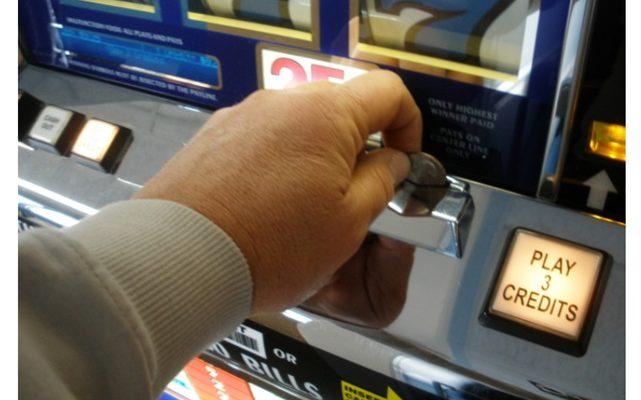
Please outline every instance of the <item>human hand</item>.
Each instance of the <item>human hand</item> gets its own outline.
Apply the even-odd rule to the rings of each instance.
[[[408,174],[410,165],[405,153],[420,151],[422,130],[421,113],[399,77],[388,71],[374,71],[341,85],[314,83],[283,91],[258,91],[236,106],[217,111],[198,133],[135,197],[170,200],[188,206],[213,221],[235,241],[247,259],[254,283],[252,310],[254,314],[280,310],[300,303],[327,285],[340,267],[356,253],[367,234],[369,226],[390,200],[396,187]],[[366,154],[362,152],[368,134],[381,130],[387,148]]]
[[[409,277],[413,262],[414,246],[382,236],[369,234],[359,249],[335,274],[328,284],[306,301],[302,307],[310,311],[348,322],[375,328],[385,327],[395,320],[402,310],[405,302]]]

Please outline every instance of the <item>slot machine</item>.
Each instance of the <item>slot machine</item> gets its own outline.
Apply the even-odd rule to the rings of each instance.
[[[399,317],[385,329],[372,329],[343,322],[302,308],[246,321],[224,340],[213,344],[168,387],[167,398],[187,398],[188,375],[205,365],[277,392],[286,399],[622,399],[625,395],[625,181],[626,152],[625,95],[625,6],[623,0],[334,0],[20,0],[19,11],[21,64],[19,79],[19,231],[37,226],[66,227],[112,202],[130,198],[197,131],[215,109],[235,104],[257,89],[278,90],[319,79],[339,83],[374,69],[389,69],[400,75],[421,109],[424,121],[423,150],[430,155],[415,165],[443,165],[441,189],[425,192],[416,181],[401,184],[393,201],[371,226],[371,231],[417,246],[405,303]],[[382,147],[380,134],[369,139],[368,148]],[[237,398],[258,398],[248,392]]]

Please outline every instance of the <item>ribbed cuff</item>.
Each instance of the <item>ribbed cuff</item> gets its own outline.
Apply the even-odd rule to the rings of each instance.
[[[158,200],[132,200],[107,206],[97,214],[66,230],[67,235],[81,244],[112,277],[143,322],[143,329],[148,334],[155,357],[157,382],[167,380],[196,353],[212,342],[227,334],[249,314],[251,305],[252,283],[249,268],[241,251],[226,233],[197,212],[173,202]]]

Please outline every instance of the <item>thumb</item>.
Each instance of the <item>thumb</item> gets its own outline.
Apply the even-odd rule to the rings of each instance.
[[[353,174],[351,184],[347,194],[348,199],[355,208],[356,214],[359,222],[364,223],[366,227],[380,214],[394,195],[395,187],[405,179],[410,171],[410,162],[408,156],[403,152],[389,148],[385,148],[380,150],[368,153],[360,157]]]

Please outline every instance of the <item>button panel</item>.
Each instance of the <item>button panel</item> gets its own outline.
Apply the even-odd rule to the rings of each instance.
[[[507,249],[497,278],[481,319],[486,324],[511,334],[525,338],[574,355],[580,355],[585,351],[598,305],[600,294],[599,286],[603,280],[606,256],[603,252],[561,239],[519,228],[515,230]]]
[[[92,118],[87,121],[84,115],[65,109],[51,105],[47,105],[25,92],[19,91],[18,95],[19,107],[19,139],[35,148],[57,153],[63,156],[69,156],[78,163],[106,172],[111,173],[115,171],[121,162],[128,147],[132,140],[132,135],[130,130],[121,126],[97,119]]]

